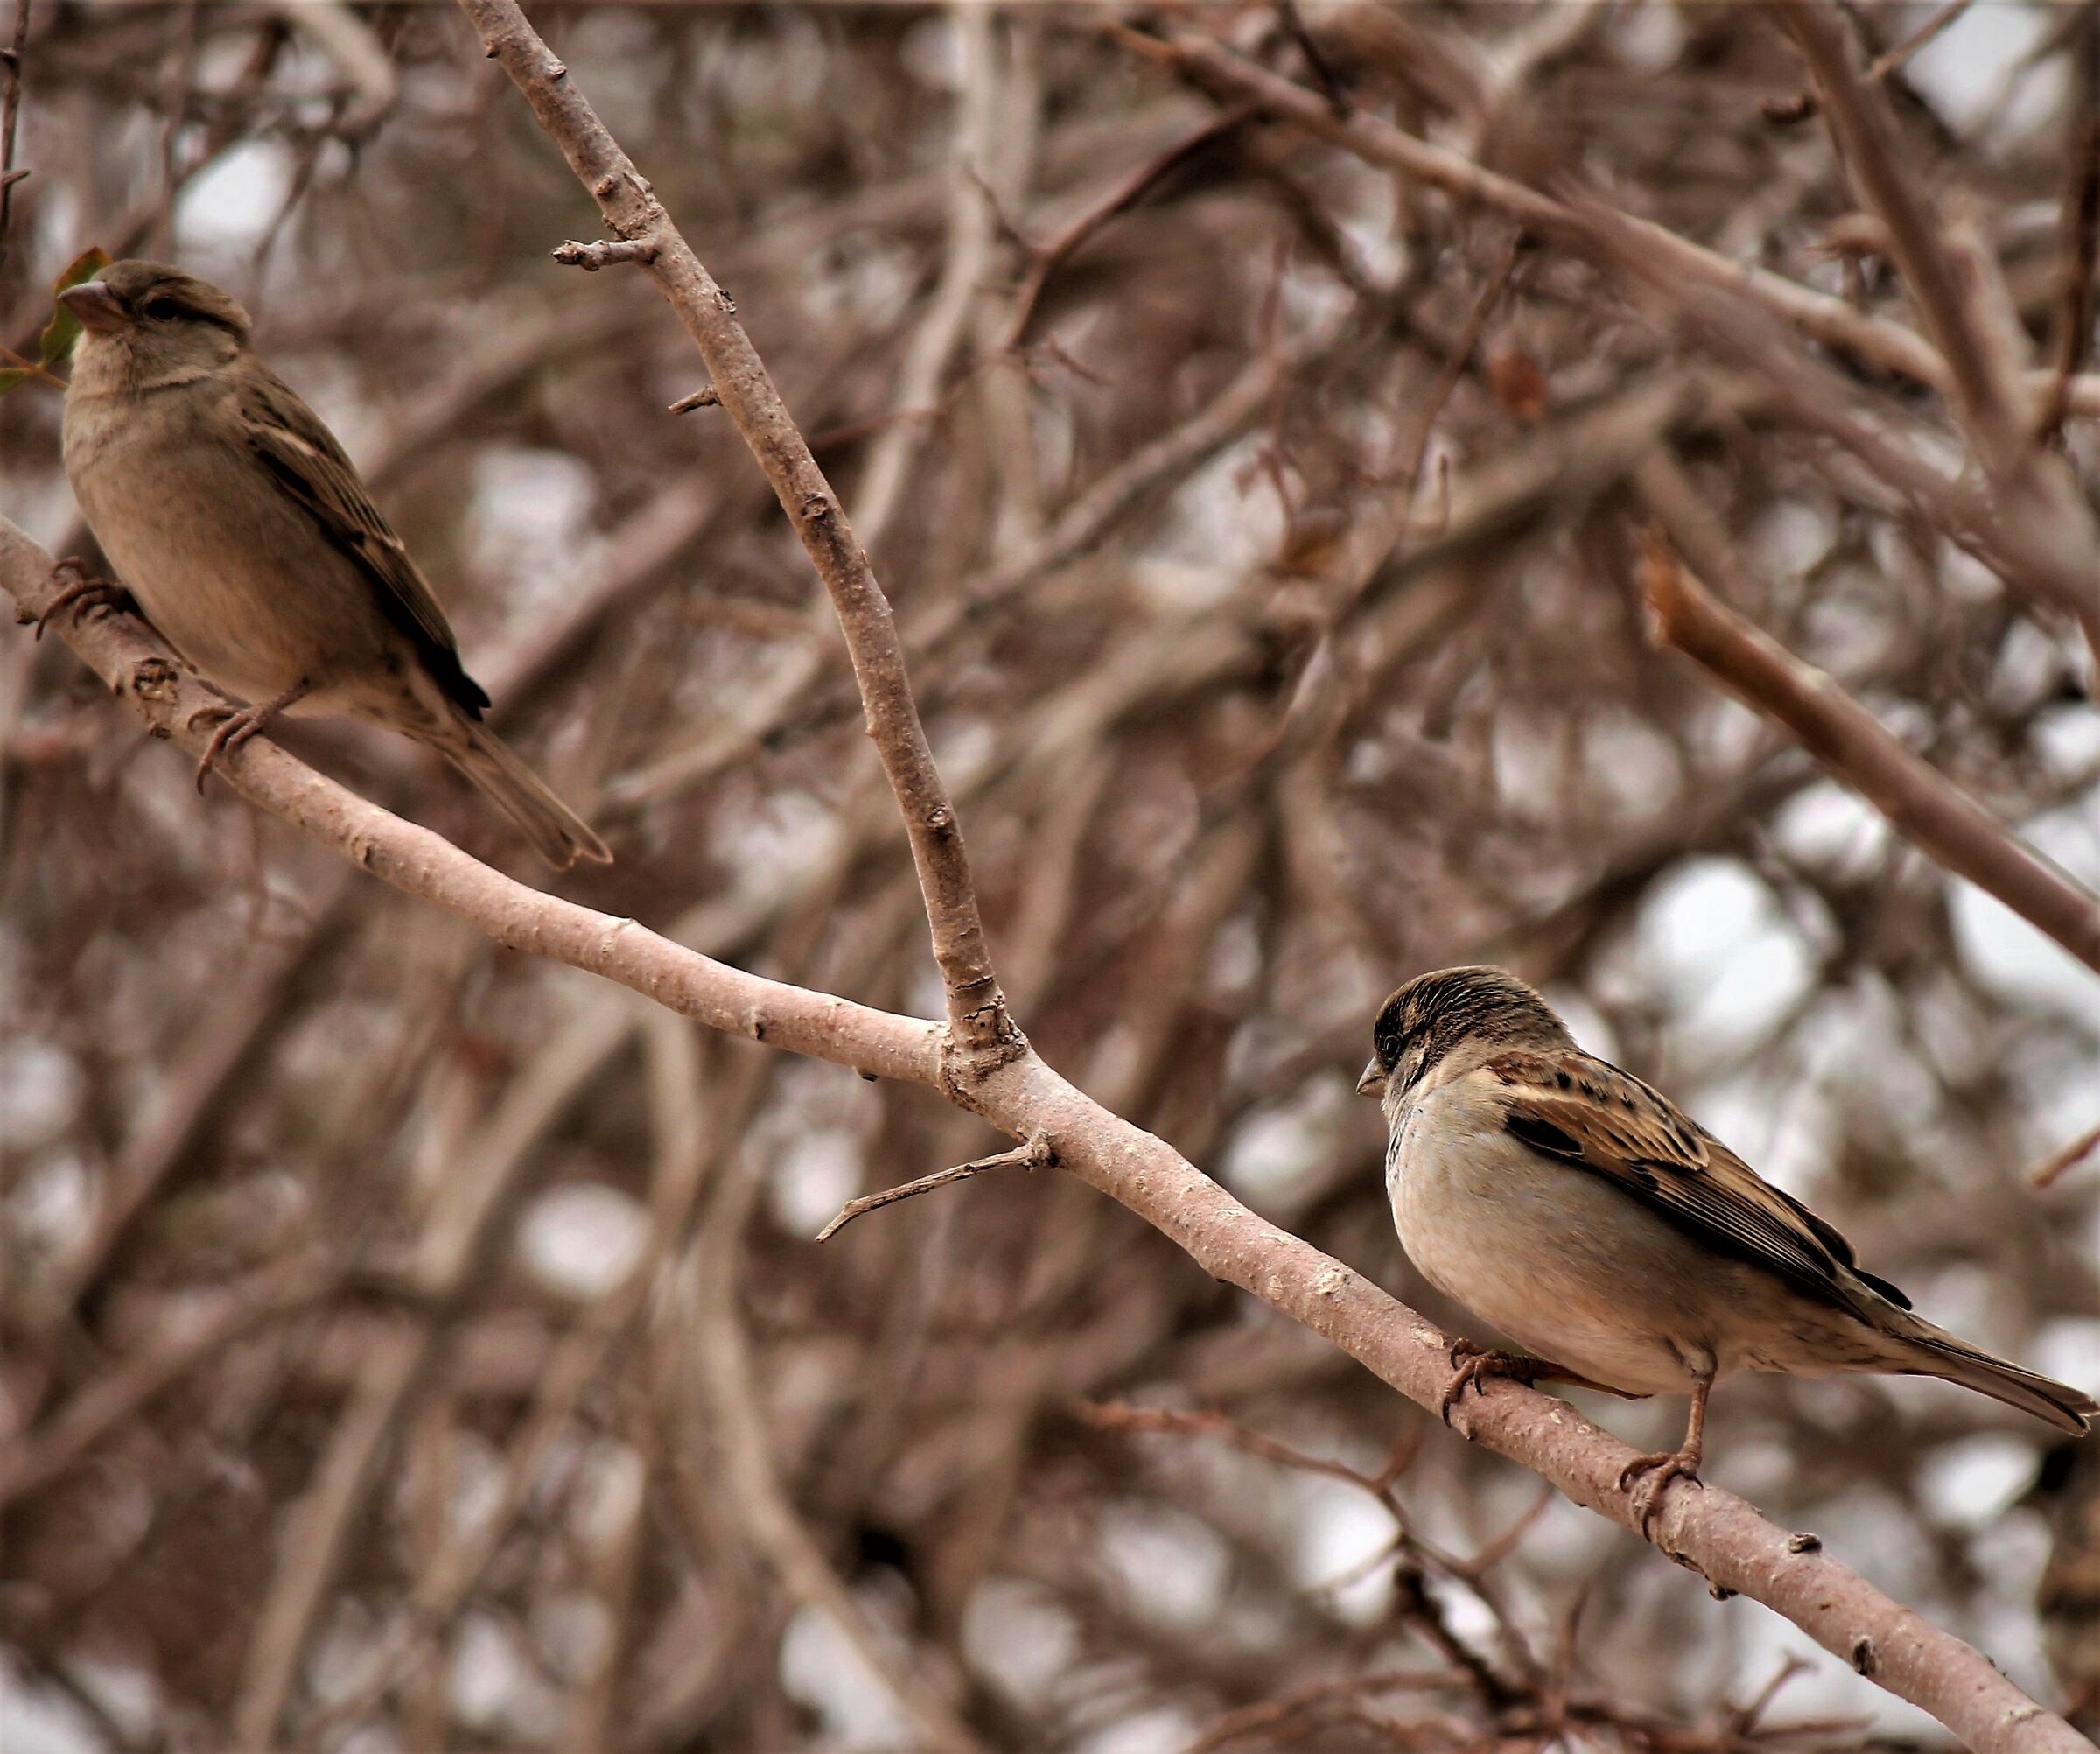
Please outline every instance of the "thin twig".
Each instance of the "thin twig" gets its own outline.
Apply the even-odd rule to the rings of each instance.
[[[897,798],[926,903],[934,958],[942,975],[953,1056],[960,1076],[984,1076],[1021,1051],[1021,1041],[998,987],[956,809],[934,761],[908,679],[891,606],[834,492],[788,410],[727,295],[693,252],[648,182],[606,128],[568,70],[533,30],[515,0],[459,0],[482,36],[485,53],[500,64],[596,200],[609,228],[622,240],[648,246],[653,253],[641,265],[676,311],[703,357],[721,404],[750,446],[830,596],[850,655],[871,734]]]
[[[1845,164],[1866,203],[1887,228],[1889,246],[1927,331],[1950,372],[1954,400],[1987,466],[1999,474],[2016,467],[2029,437],[2018,375],[1990,343],[1971,289],[1948,249],[1941,221],[1909,172],[1908,154],[1883,95],[1866,85],[1853,68],[1845,34],[1835,13],[1812,0],[1774,0],[1774,6],[1810,64],[1833,134],[1844,151]]]
[[[2024,1179],[2030,1188],[2037,1189],[2048,1188],[2062,1175],[2100,1146],[2100,1124],[2048,1154],[2026,1171]]]
[[[2089,357],[2095,312],[2096,270],[2100,264],[2100,115],[2089,109],[2072,123],[2072,148],[2067,158],[2067,193],[2062,204],[2061,256],[2062,273],[2054,338],[2057,357],[2054,375],[2037,425],[2038,442],[2046,445],[2054,441],[2068,410],[2071,384]]]
[[[655,245],[650,241],[620,240],[584,242],[571,240],[557,245],[550,252],[553,259],[561,264],[579,267],[592,273],[607,267],[625,263],[648,264],[655,259]]]
[[[280,1322],[331,1295],[343,1278],[340,1271],[312,1257],[298,1256],[259,1271],[244,1282],[220,1292],[209,1312],[112,1365],[15,1441],[0,1449],[0,1509],[63,1473],[88,1447],[142,1409],[203,1360],[265,1323]]]
[[[1474,302],[1462,327],[1425,399],[1408,457],[1399,477],[1410,504],[1419,486],[1420,474],[1439,417],[1463,374],[1494,309],[1508,289],[1526,241],[1521,232],[1511,239],[1501,259]]]
[[[1641,570],[1641,586],[1662,640],[1704,666],[1751,705],[1776,718],[1833,774],[1874,804],[1894,828],[1946,868],[1974,881],[2094,969],[2100,970],[2100,898],[2027,847],[1984,809],[1904,746],[1825,674],[1788,652],[1715,598],[1681,563],[1659,534],[1650,533]],[[1674,539],[1703,571],[1718,577],[1734,572],[1737,564],[1677,466],[1659,453],[1639,474],[1642,490]]]
[[[1166,1408],[1129,1404],[1081,1401],[1074,1405],[1073,1411],[1083,1423],[1098,1429],[1203,1436],[1221,1439],[1250,1454],[1296,1470],[1326,1476],[1362,1490],[1392,1510],[1390,1474],[1376,1478],[1339,1461],[1317,1456],[1276,1440],[1215,1412]]]
[[[1975,0],[1950,0],[1908,36],[1874,58],[1866,69],[1865,77],[1869,83],[1880,84],[1901,67],[1916,53],[1931,42],[1968,11]]]
[[[864,1214],[989,1171],[1013,1168],[1029,1170],[1054,1166],[1056,1160],[1044,1134],[1038,1133],[1023,1145],[993,1155],[956,1165],[891,1188],[850,1201],[813,1238],[821,1245]]]
[[[1347,119],[1353,112],[1353,105],[1334,69],[1307,26],[1295,0],[1275,0],[1277,10],[1285,31],[1298,49],[1315,83],[1324,94],[1333,114],[1339,119]]]
[[[258,740],[236,755],[225,775],[234,791],[310,833],[396,887],[464,917],[501,943],[604,974],[725,1033],[961,1094],[944,1078],[937,1027],[760,977],[695,954],[640,927],[517,884],[442,840],[341,789],[275,746]],[[1436,1406],[1449,1379],[1448,1341],[1427,1323],[1331,1257],[1256,1216],[1160,1140],[1093,1102],[1026,1049],[971,1092],[971,1105],[1012,1134],[1055,1137],[1060,1167],[1130,1207],[1219,1279],[1243,1288],[1334,1342],[1421,1406]],[[1654,1535],[1711,1580],[1772,1606],[1825,1648],[1845,1656],[1863,1636],[1877,1639],[1876,1682],[1929,1711],[1983,1754],[2085,1754],[2083,1739],[2019,1690],[1970,1646],[1928,1624],[1823,1552],[1790,1546],[1788,1534],[1723,1488],[1671,1500],[1656,1519]],[[1475,1407],[1467,1436],[1533,1469],[1572,1498],[1630,1529],[1640,1519],[1619,1477],[1633,1450],[1550,1398],[1514,1388]],[[213,698],[131,615],[117,614],[56,630],[149,724],[194,754],[205,739],[187,720]],[[0,582],[32,619],[56,590],[51,557],[0,517]]]
[[[1048,280],[1082,243],[1116,217],[1134,208],[1163,179],[1212,143],[1236,130],[1256,111],[1254,104],[1245,103],[1220,112],[1161,150],[1116,183],[1105,195],[1092,203],[1046,244],[1030,246],[1031,268],[1018,293],[1004,343],[1004,349],[1017,348],[1022,343]]]
[[[13,189],[29,172],[16,169],[14,159],[26,47],[31,0],[16,0],[12,32],[8,46],[0,52],[0,68],[5,74],[5,95],[0,102],[0,265],[4,265],[8,249]]]
[[[1500,213],[1531,231],[1587,248],[1587,229],[1563,202],[1483,167],[1460,152],[1432,144],[1360,109],[1345,121],[1333,116],[1320,95],[1258,66],[1209,37],[1186,29],[1161,38],[1142,38],[1147,55],[1179,62],[1203,79],[1375,164],[1397,169],[1460,201]],[[1844,298],[1816,291],[1762,267],[1735,262],[1648,221],[1628,219],[1648,236],[1658,256],[1689,283],[1722,289],[1750,300],[1817,341],[1937,389],[1950,386],[1949,368],[1928,341],[1900,323],[1861,313]],[[2100,375],[2085,374],[2074,380],[2071,405],[2080,414],[2100,412]],[[1118,28],[1117,39],[1131,43],[1137,33]],[[2046,387],[2048,378],[2039,375],[2029,380],[2035,389]]]
[[[940,275],[901,351],[896,381],[879,438],[871,449],[847,513],[864,550],[882,551],[917,461],[934,430],[934,417],[948,405],[942,382],[970,330],[970,319],[992,270],[996,245],[994,198],[982,177],[995,156],[1000,124],[990,10],[982,5],[953,0],[948,16],[962,65],[954,117],[944,242]]]

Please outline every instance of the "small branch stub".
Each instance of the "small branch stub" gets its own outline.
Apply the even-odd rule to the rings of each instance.
[[[718,393],[713,386],[710,385],[680,398],[668,406],[668,411],[676,415],[681,415],[703,408],[719,405]]]
[[[1030,1170],[1054,1166],[1056,1159],[1045,1133],[1038,1131],[1026,1144],[991,1156],[962,1163],[850,1202],[815,1237],[816,1243],[825,1242],[852,1220],[870,1211],[990,1170],[1011,1168]]]
[[[589,272],[625,263],[646,264],[654,262],[658,246],[651,240],[618,240],[585,242],[571,240],[556,246],[550,255],[561,264],[578,267]]]

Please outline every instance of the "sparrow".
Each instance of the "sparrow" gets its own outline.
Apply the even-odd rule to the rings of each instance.
[[[1424,974],[1396,990],[1380,1010],[1358,1092],[1379,1098],[1389,1125],[1386,1184],[1402,1245],[1428,1281],[1536,1355],[1524,1357],[1456,1344],[1444,1414],[1485,1376],[1572,1382],[1630,1397],[1690,1393],[1689,1427],[1677,1450],[1635,1457],[1620,1475],[1622,1491],[1642,1478],[1636,1505],[1643,1531],[1672,1479],[1698,1480],[1709,1394],[1718,1377],[1740,1369],[1804,1375],[1866,1372],[1931,1375],[1970,1387],[2079,1435],[2100,1416],[2093,1398],[1971,1346],[1915,1314],[1898,1287],[1861,1268],[1844,1238],[1640,1079],[1582,1050],[1538,993],[1504,970],[1474,965]]]
[[[178,654],[239,708],[208,708],[192,720],[221,718],[200,765],[197,782],[283,712],[340,712],[402,733],[439,752],[514,819],[542,857],[559,870],[581,859],[609,863],[605,843],[480,721],[490,698],[464,670],[455,636],[428,584],[327,427],[252,349],[250,318],[235,300],[209,283],[162,263],[129,259],[59,296],[82,326],[65,403],[63,447],[66,469],[82,514],[124,587]],[[81,583],[63,593],[52,609],[108,586]]]

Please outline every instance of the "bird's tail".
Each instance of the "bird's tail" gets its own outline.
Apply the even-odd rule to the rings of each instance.
[[[1904,1373],[1932,1375],[1971,1389],[2032,1414],[2074,1435],[2082,1435],[2100,1417],[2100,1403],[2084,1393],[1992,1355],[1921,1321],[1910,1336],[1917,1362],[1906,1368]]]
[[[612,862],[612,854],[597,834],[552,792],[514,752],[484,725],[460,713],[454,717],[458,736],[447,736],[437,747],[458,768],[517,824],[542,859],[557,870],[568,869],[578,858],[600,864]]]

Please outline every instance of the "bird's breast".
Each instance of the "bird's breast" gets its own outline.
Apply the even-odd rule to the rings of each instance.
[[[135,413],[121,413],[102,397],[66,416],[66,462],[77,502],[111,565],[159,632],[197,669],[224,689],[249,700],[266,698],[317,675],[346,676],[383,669],[399,639],[376,609],[372,585],[234,435],[239,429],[213,420],[206,397],[174,392],[144,398]]]
[[[1670,1302],[1683,1294],[1683,1250],[1663,1225],[1596,1178],[1541,1158],[1503,1130],[1506,1101],[1463,1080],[1434,1091],[1396,1115],[1387,1176],[1396,1225],[1406,1253],[1430,1283],[1529,1351],[1559,1361],[1602,1383],[1633,1393],[1681,1393],[1688,1384],[1681,1343],[1693,1341]],[[1659,1259],[1672,1266],[1666,1284],[1654,1282]]]

